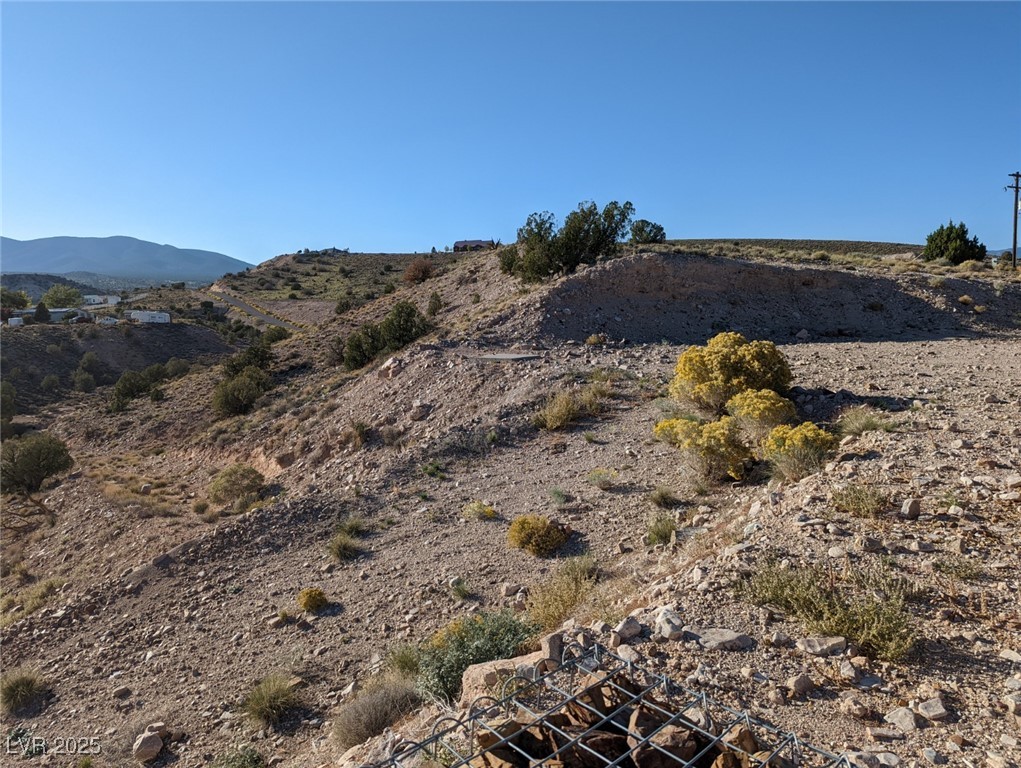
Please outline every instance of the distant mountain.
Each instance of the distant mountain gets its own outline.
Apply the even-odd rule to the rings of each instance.
[[[219,253],[162,245],[124,236],[103,238],[81,237],[55,237],[21,241],[5,237],[0,238],[0,266],[4,273],[21,272],[61,274],[84,272],[138,280],[142,282],[179,281],[212,282],[225,274],[246,270],[250,264]]]

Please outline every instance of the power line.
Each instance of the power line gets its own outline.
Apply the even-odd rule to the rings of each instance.
[[[1017,240],[1018,218],[1021,213],[1021,207],[1019,207],[1019,191],[1021,191],[1021,172],[1015,172],[1008,175],[1014,179],[1013,185],[1008,186],[1003,189],[1014,191],[1014,200],[1012,212],[1013,224],[1012,263],[1012,267],[1017,270]]]

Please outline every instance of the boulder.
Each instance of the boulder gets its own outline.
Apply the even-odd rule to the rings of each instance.
[[[158,732],[148,731],[137,737],[133,745],[132,752],[132,757],[137,761],[144,763],[155,759],[163,748],[163,741]]]

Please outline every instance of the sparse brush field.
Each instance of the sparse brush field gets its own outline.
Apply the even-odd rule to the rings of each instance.
[[[46,479],[30,499],[5,496],[3,509],[47,507],[33,530],[2,531],[0,630],[5,669],[37,672],[39,678],[11,681],[10,701],[34,691],[32,728],[57,717],[68,732],[104,734],[114,750],[160,720],[188,739],[167,741],[157,765],[304,766],[339,763],[345,749],[390,728],[403,738],[423,739],[435,720],[430,694],[456,704],[467,664],[532,650],[567,621],[607,645],[617,624],[631,615],[643,631],[625,642],[639,663],[836,752],[871,745],[868,733],[892,710],[939,698],[951,714],[883,747],[908,762],[927,748],[949,755],[948,734],[961,734],[960,759],[981,766],[991,751],[1018,758],[999,738],[1013,727],[1003,696],[1013,689],[1021,643],[1017,612],[1021,429],[1009,417],[1021,404],[1011,387],[1021,361],[1021,293],[1014,276],[894,258],[917,247],[861,243],[712,241],[663,243],[548,282],[527,285],[501,272],[497,254],[430,255],[404,280],[415,255],[385,257],[337,252],[286,256],[222,282],[255,304],[324,302],[328,316],[262,348],[248,331],[187,327],[218,340],[222,355],[192,355],[193,366],[159,385],[166,397],[133,396],[122,410],[109,408],[116,377],[89,392],[63,389],[84,355],[85,341],[5,330],[2,375],[22,369],[5,433],[43,431],[65,443],[75,465]],[[400,298],[431,321],[424,336],[353,371],[329,353],[353,332],[386,317]],[[231,369],[261,385],[244,412],[216,413],[213,395]],[[707,628],[731,629],[752,639],[745,651],[710,649],[694,637]],[[801,649],[814,634],[840,635],[843,649],[826,658]],[[149,331],[136,331],[108,349],[156,355]],[[677,640],[661,636],[667,608],[692,631]],[[50,400],[26,393],[53,372],[61,380]],[[787,682],[805,673],[816,688],[796,695]],[[23,722],[5,712],[0,725],[5,734]]]

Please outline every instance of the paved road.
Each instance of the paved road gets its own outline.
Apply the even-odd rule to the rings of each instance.
[[[209,295],[234,307],[239,309],[256,318],[263,320],[266,324],[281,327],[293,331],[301,331],[300,327],[292,323],[266,314],[243,301],[231,295],[213,291],[206,291]]]

